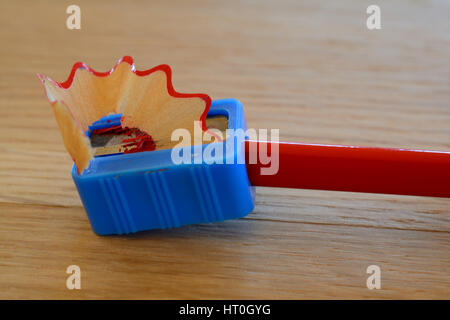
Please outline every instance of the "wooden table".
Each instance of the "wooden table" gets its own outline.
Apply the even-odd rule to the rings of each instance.
[[[189,226],[171,230],[145,232],[130,236],[99,237],[93,233],[69,173],[72,162],[65,150],[50,107],[35,73],[41,72],[59,81],[65,80],[73,63],[80,60],[100,71],[108,70],[123,54],[133,55],[139,70],[167,62],[174,71],[174,87],[181,92],[206,92],[214,99],[232,97],[242,100],[250,128],[279,128],[282,140],[305,142],[450,150],[450,4],[443,1],[377,1],[381,8],[382,30],[369,31],[366,27],[366,1],[240,1],[135,1],[126,6],[120,1],[78,1],[82,14],[81,30],[68,30],[65,23],[67,2],[35,1],[3,1],[0,5],[0,237],[0,298],[150,298],[155,299],[196,298],[450,298],[450,203],[449,199],[284,189],[258,188],[255,212],[243,219],[208,225]],[[81,268],[82,290],[67,290],[66,285],[66,268],[73,263]],[[368,290],[366,269],[370,264],[381,267],[381,290]]]

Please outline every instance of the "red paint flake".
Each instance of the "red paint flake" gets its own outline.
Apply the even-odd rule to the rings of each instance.
[[[152,151],[156,149],[156,145],[152,137],[148,134],[142,131],[137,128],[133,128],[123,127],[121,125],[117,125],[108,128],[96,129],[91,132],[94,134],[112,134],[125,135],[131,138],[122,139],[123,144],[121,150],[124,153],[133,153],[145,151]]]
[[[123,153],[132,153],[146,151],[153,151],[156,147],[155,143],[150,135],[136,128],[125,128],[125,134],[129,136],[134,136],[134,137],[127,139],[122,140],[122,143],[127,143],[123,147]]]

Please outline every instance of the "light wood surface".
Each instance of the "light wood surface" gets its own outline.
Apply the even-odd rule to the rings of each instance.
[[[123,54],[133,55],[139,70],[166,63],[172,66],[174,87],[181,92],[206,92],[214,99],[233,97],[243,102],[249,126],[255,128],[279,128],[282,140],[305,142],[450,150],[450,4],[445,1],[375,1],[381,6],[382,30],[368,31],[365,24],[368,1],[134,1],[127,5],[122,1],[75,1],[82,9],[82,30],[68,30],[65,25],[67,1],[1,1],[0,6],[0,248],[0,298],[147,298],[158,299],[181,298],[401,298],[450,298],[450,199],[265,188],[257,189],[256,210],[246,218],[209,225],[199,225],[119,237],[98,237],[92,231],[69,173],[73,161],[65,151],[53,114],[35,74],[39,72],[61,81],[66,79],[73,63],[81,60],[100,72],[109,69]],[[81,267],[82,290],[66,290],[66,267],[73,264]],[[374,264],[381,267],[382,290],[368,290],[366,268]]]

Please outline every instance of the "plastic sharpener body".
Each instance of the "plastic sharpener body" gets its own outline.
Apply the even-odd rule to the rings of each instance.
[[[171,228],[189,224],[207,223],[243,217],[251,212],[254,207],[255,190],[249,183],[245,162],[244,136],[235,135],[224,142],[215,142],[203,145],[178,148],[181,153],[189,151],[193,158],[201,151],[203,155],[202,163],[193,160],[188,163],[175,164],[172,160],[172,149],[149,151],[134,153],[118,154],[96,157],[91,161],[89,166],[82,174],[78,174],[75,165],[72,169],[72,176],[94,232],[101,235],[134,233],[143,230]],[[228,117],[228,129],[247,129],[242,104],[234,99],[214,100],[207,117],[221,115]],[[204,150],[213,144],[219,144],[223,151],[223,160],[210,163]],[[120,123],[120,116],[113,115],[102,119],[96,125],[105,126]],[[234,140],[234,147],[230,150],[226,148],[226,143]],[[218,154],[213,154],[216,160]]]

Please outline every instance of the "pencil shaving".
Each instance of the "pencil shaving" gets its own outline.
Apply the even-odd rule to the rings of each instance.
[[[43,84],[48,98],[51,104],[66,148],[74,161],[79,173],[88,167],[94,153],[86,134],[91,124],[105,115],[122,113],[122,127],[136,128],[149,134],[155,142],[157,149],[172,148],[178,141],[171,142],[171,133],[178,128],[186,129],[193,135],[193,121],[199,121],[203,131],[207,131],[205,119],[212,100],[206,94],[184,94],[176,92],[173,88],[171,81],[171,68],[165,64],[145,71],[139,71],[135,69],[133,59],[129,57],[123,57],[109,72],[101,73],[95,71],[82,63],[75,64],[67,81],[59,83],[43,75],[37,75]]]

